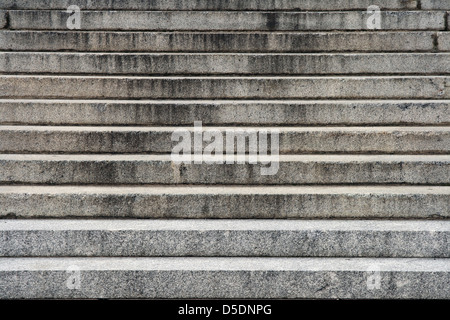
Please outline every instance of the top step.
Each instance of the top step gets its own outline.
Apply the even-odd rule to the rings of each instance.
[[[240,11],[117,11],[106,10],[102,11],[84,11],[80,17],[80,30],[103,30],[184,31],[193,30],[210,31],[225,31],[229,30],[238,31],[269,31],[346,30],[371,30],[370,20],[373,15],[367,11],[311,12],[300,12]],[[442,11],[381,11],[379,16],[380,30],[446,30],[446,12]],[[65,10],[10,10],[9,15],[9,29],[16,30],[67,30],[71,14]]]
[[[383,9],[419,9],[418,0],[379,0],[375,2],[372,0],[342,0],[338,1],[322,0],[253,0],[239,1],[233,0],[229,1],[215,0],[155,0],[151,1],[135,0],[99,0],[95,1],[87,0],[36,0],[32,1],[26,0],[2,0],[0,3],[0,9],[36,9],[40,10],[44,9],[66,9],[71,5],[77,5],[83,10],[189,10],[213,10],[217,11],[224,10],[262,10],[325,11],[350,10],[365,10],[370,6],[375,4]],[[435,1],[434,0],[423,1],[428,9],[446,9],[450,8],[446,0]]]

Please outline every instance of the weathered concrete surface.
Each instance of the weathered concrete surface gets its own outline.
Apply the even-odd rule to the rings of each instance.
[[[311,218],[432,218],[443,218],[449,215],[450,195],[449,187],[409,187],[403,186],[359,187],[255,187],[251,188],[234,186],[224,187],[169,187],[159,186],[152,188],[147,186],[139,187],[70,187],[40,186],[36,187],[14,186],[2,186],[0,190],[2,202],[1,216],[30,217],[135,217],[160,218]]]
[[[441,51],[450,51],[450,32],[440,32],[438,36],[438,49]]]
[[[0,99],[0,124],[61,125],[177,125],[193,126],[194,121],[202,121],[204,125],[359,125],[450,125],[450,102],[443,100],[373,100],[344,101],[340,100],[314,101],[289,100],[279,101],[244,101],[196,100],[192,101],[138,100],[119,101],[107,100],[16,100]]]
[[[191,133],[192,141],[192,151],[194,144],[194,124],[190,127],[83,127],[79,126],[69,127],[57,126],[53,127],[43,126],[0,126],[0,152],[9,153],[171,153],[177,143],[172,141],[172,134],[178,130],[183,130]],[[304,127],[300,128],[282,127],[264,127],[262,130],[279,131],[280,154],[323,153],[366,153],[411,154],[450,154],[450,127],[376,127],[372,128],[360,127]],[[260,134],[260,127],[202,127],[204,132],[217,132],[221,134],[225,153],[227,131],[245,134],[253,133]],[[203,140],[203,149],[212,142]],[[246,140],[244,154],[250,151]],[[243,153],[234,145],[235,152]]]
[[[450,215],[449,78],[449,43],[447,1],[381,0],[384,30],[370,31],[366,27],[368,0],[256,0],[244,1],[174,0],[24,1],[0,0],[0,6],[29,11],[0,11],[0,91],[0,124],[51,125],[59,127],[0,126],[0,153],[0,169],[0,298],[409,298],[450,299],[449,221]],[[205,126],[256,127],[261,130],[276,126],[281,132],[281,153],[278,174],[262,177],[261,164],[173,164],[169,155],[149,155],[144,153],[167,153],[171,150],[170,135],[175,126],[190,126],[200,119]],[[68,31],[66,7],[78,3],[82,10],[82,30]],[[69,290],[70,270],[81,270],[81,288]],[[381,274],[381,289],[371,291],[367,282],[376,270]],[[89,125],[130,126],[126,127],[85,127]],[[89,153],[85,155],[42,153]]]
[[[437,186],[281,186],[198,186],[157,186],[0,186],[0,217],[17,218],[170,218],[257,219],[322,219],[326,218],[345,219],[439,219],[450,218],[450,187]]]
[[[0,49],[5,50],[46,51],[59,51],[63,50],[76,51],[121,52],[266,52],[344,52],[348,51],[371,52],[415,52],[432,51],[436,49],[434,44],[436,36],[435,32],[418,31],[398,32],[369,31],[359,32],[304,32],[298,33],[286,32],[190,32],[109,32],[61,31],[14,31],[0,30]],[[446,33],[440,33],[445,39]]]
[[[27,298],[273,298],[392,298],[396,299],[415,298],[429,299],[450,298],[450,259],[371,258],[166,258],[1,258],[0,263],[0,298],[16,299]],[[72,273],[67,271],[78,267],[81,272],[80,290],[70,290],[66,284]],[[381,285],[379,290],[371,290],[368,286],[369,277],[374,274],[373,270],[380,271]]]
[[[70,184],[241,184],[250,185],[273,184],[281,185],[286,184],[429,184],[450,185],[450,156],[446,155],[417,156],[411,155],[281,155],[278,162],[279,168],[275,175],[261,175],[261,168],[268,166],[261,164],[219,164],[177,164],[171,161],[171,155],[5,155],[0,155],[0,183]],[[274,158],[262,158],[263,161],[274,161]]]
[[[447,0],[421,0],[421,8],[427,10],[449,10],[450,8],[450,2]]]
[[[244,256],[249,257],[406,257],[450,258],[450,221],[324,221],[308,220],[298,221],[276,220],[83,220],[0,220],[0,256],[5,257],[146,257],[154,256],[177,257],[189,256],[210,257]]]
[[[131,0],[98,0],[94,1],[86,0],[35,0],[31,2],[26,0],[3,0],[0,4],[0,8],[11,9],[65,9],[71,5],[76,5],[85,10],[146,10],[250,10],[326,10],[324,11],[360,9],[365,10],[373,4],[372,0],[341,0],[337,2],[330,2],[327,0],[269,0],[224,1],[218,0],[155,0],[151,1]],[[387,9],[417,9],[417,0],[378,0],[377,4],[380,8]]]
[[[2,28],[6,27],[7,22],[6,11],[0,11],[0,29],[2,29]]]
[[[211,12],[189,11],[82,11],[81,30],[167,30],[199,30],[212,31],[216,30],[257,31],[269,30],[273,31],[330,30],[368,30],[367,21],[371,14],[365,11],[315,12],[261,12],[249,11],[243,12],[235,11]],[[446,13],[438,11],[381,11],[382,30],[446,30]],[[35,11],[29,10],[14,10],[9,12],[11,29],[58,30],[67,30],[67,21],[71,14],[64,11],[39,10]]]
[[[97,74],[120,75],[126,74],[139,75],[234,75],[238,74],[247,75],[285,75],[376,74],[450,74],[450,53],[427,53],[353,54],[245,54],[241,53],[227,54],[220,53],[202,54],[184,54],[174,53],[170,54],[102,53],[57,53],[1,52],[0,57],[0,72],[9,73]]]
[[[450,99],[450,77],[440,76],[396,76],[322,77],[146,77],[60,76],[29,76],[1,75],[0,80],[0,98],[59,98],[98,99],[105,98],[128,99],[132,98],[145,99],[289,99],[378,99]]]

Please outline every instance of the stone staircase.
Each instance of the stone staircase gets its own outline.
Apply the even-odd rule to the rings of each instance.
[[[0,0],[0,277],[0,299],[75,298],[450,298],[450,0],[253,0],[243,1],[195,0],[69,0]],[[172,162],[172,132],[182,129],[194,133],[194,121],[202,121],[204,130],[214,129],[221,133],[234,129],[279,132],[279,172],[274,175],[260,175],[261,164],[181,164]],[[381,7],[381,30],[367,29],[368,6]],[[81,29],[68,30],[69,5],[78,5],[81,10]]]

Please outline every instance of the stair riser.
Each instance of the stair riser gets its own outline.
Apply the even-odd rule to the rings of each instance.
[[[433,32],[366,32],[338,33],[334,32],[324,33],[238,33],[222,32],[218,33],[182,32],[109,32],[45,31],[0,31],[0,50],[55,51],[67,50],[74,51],[133,52],[274,52],[340,52],[349,51],[372,52],[417,52],[438,50],[434,42],[438,42],[440,50],[450,51],[448,38],[450,33],[439,33],[439,37]]]
[[[45,270],[45,261],[41,270],[27,270],[26,264],[17,271],[11,270],[0,271],[0,286],[4,289],[0,293],[0,298],[16,299],[31,298],[166,298],[308,298],[329,298],[353,299],[357,298],[398,299],[450,299],[448,288],[450,284],[450,273],[446,270],[434,270],[431,266],[427,270],[413,271],[395,269],[379,272],[380,289],[373,289],[369,286],[375,273],[367,271],[379,263],[379,259],[370,259],[363,270],[345,270],[329,261],[329,270],[302,270],[302,266],[291,270],[252,270],[252,266],[238,265],[233,269],[217,267],[215,270],[189,269],[189,264],[179,270],[146,270],[149,269],[114,270],[114,265],[92,270],[83,270],[85,263],[78,259],[68,259],[65,269]],[[67,286],[70,280],[79,276],[79,290],[74,289],[74,284]],[[73,263],[73,267],[79,266],[82,271],[70,271],[68,263]],[[160,259],[159,265],[170,264],[171,260],[165,262]],[[410,259],[412,265],[418,260]],[[112,263],[105,259],[104,264]],[[285,259],[280,260],[282,266]],[[189,259],[182,259],[188,263]],[[262,258],[260,264],[265,262]]]
[[[94,1],[82,0],[54,0],[50,2],[43,0],[36,0],[32,2],[24,0],[3,0],[0,6],[0,8],[11,9],[65,9],[71,5],[76,5],[85,10],[182,10],[289,10],[345,10],[360,9],[365,10],[374,3],[370,0],[359,0],[357,1],[347,0],[331,3],[327,0],[292,0],[288,1],[278,0],[274,1],[248,0],[244,2],[212,0],[159,0],[155,1],[125,0],[120,1],[98,0]],[[417,0],[378,0],[377,5],[384,9],[417,9]],[[431,2],[427,1],[427,5],[428,9],[445,8],[443,3],[433,7]]]
[[[86,11],[81,13],[81,30],[165,30],[181,31],[192,30],[212,31],[216,30],[257,31],[296,31],[321,30],[325,31],[342,30],[369,30],[368,21],[373,14],[365,10],[361,12],[299,12],[226,12],[148,11]],[[446,30],[446,12],[428,11],[391,12],[381,11],[381,30]],[[68,30],[67,22],[71,15],[65,11],[43,11],[9,11],[9,28],[17,30]]]
[[[129,101],[125,102],[103,101],[19,100],[0,100],[0,124],[92,125],[191,125],[200,118],[205,125],[362,125],[450,125],[450,103],[443,101],[324,101],[287,101],[267,102],[261,101],[253,102],[243,101],[237,102],[215,101],[170,102],[158,101]]]
[[[144,129],[124,130],[90,128],[77,130],[73,127],[67,130],[47,130],[43,127],[36,127],[38,131],[24,127],[17,128],[0,126],[0,152],[9,153],[171,153],[177,142],[172,142],[172,135],[175,131],[182,130],[190,133],[192,150],[194,150],[194,133],[192,127],[180,128],[175,127],[154,131]],[[407,154],[450,154],[450,130],[440,127],[435,129],[429,128],[410,130],[400,128],[396,129],[372,130],[349,130],[344,128],[326,129],[328,128],[304,130],[268,128],[269,132],[267,136],[270,141],[271,130],[279,131],[280,154],[323,153],[374,153]],[[223,138],[223,152],[233,151],[242,154],[242,150],[238,148],[236,141],[230,147],[226,140],[227,131],[246,133],[246,139],[244,152],[248,153],[250,149],[247,134],[258,135],[264,134],[256,128],[235,127],[221,128],[202,127],[205,132],[211,131],[219,133]],[[202,147],[203,151],[211,142],[204,141]]]
[[[112,257],[168,257],[172,256],[225,257],[243,256],[248,257],[388,257],[449,258],[450,227],[447,232],[419,231],[398,232],[394,231],[372,231],[369,226],[366,231],[344,230],[335,231],[331,230],[294,231],[276,230],[272,231],[200,230],[185,231],[181,230],[169,231],[156,230],[140,231],[77,230],[59,231],[41,231],[37,230],[21,231],[0,231],[0,256],[5,257]]]
[[[144,75],[207,75],[211,74],[224,75],[228,74],[257,75],[281,75],[357,74],[450,74],[450,54],[394,54],[384,55],[378,54],[352,55],[279,55],[229,54],[225,55],[215,54],[205,55],[185,54],[136,55],[130,54],[91,54],[15,53],[0,53],[0,72],[9,73],[45,73],[80,74],[98,74],[119,75],[123,74]]]
[[[429,184],[448,185],[450,180],[450,161],[448,157],[433,156],[430,160],[389,160],[380,158],[371,160],[358,161],[354,158],[340,160],[321,160],[317,159],[293,161],[283,160],[277,163],[274,158],[270,165],[254,164],[176,164],[170,160],[170,156],[163,159],[139,159],[135,156],[127,160],[119,160],[97,158],[73,160],[62,159],[58,161],[56,156],[49,156],[48,160],[40,160],[36,157],[27,159],[19,156],[15,158],[4,155],[0,159],[0,183],[64,184],[241,184],[250,185],[273,184],[281,185],[287,184]],[[267,168],[273,175],[263,175],[263,168]]]
[[[101,98],[122,99],[136,98],[141,99],[261,99],[366,99],[450,99],[450,78],[446,77],[316,77],[291,78],[283,77],[253,78],[182,78],[92,77],[11,76],[0,76],[0,98],[60,98],[97,99]]]
[[[160,186],[155,195],[132,189],[125,194],[112,190],[102,190],[94,189],[89,192],[84,186],[82,192],[75,189],[64,192],[61,187],[55,192],[46,191],[45,187],[39,186],[40,192],[29,190],[5,191],[0,193],[1,204],[0,217],[31,218],[66,218],[73,217],[96,218],[104,217],[113,218],[178,218],[201,219],[209,218],[238,219],[258,218],[275,219],[335,218],[344,219],[399,219],[450,218],[450,191],[442,193],[424,193],[419,191],[402,194],[385,186],[381,187],[384,191],[361,193],[361,189],[336,194],[330,193],[319,194],[306,191],[296,195],[289,191],[280,191],[279,194],[259,193],[255,190],[248,194],[234,193],[231,189],[228,194],[222,194],[209,190],[200,190],[191,194],[187,193],[173,194]],[[340,190],[334,186],[333,191]],[[406,187],[400,187],[403,191]]]

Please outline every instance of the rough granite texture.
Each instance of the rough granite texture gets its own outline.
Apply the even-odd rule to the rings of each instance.
[[[438,40],[438,49],[441,51],[450,51],[450,32],[441,32],[443,33],[439,33]]]
[[[236,298],[330,298],[353,299],[357,298],[426,299],[450,299],[450,259],[407,259],[333,258],[83,258],[29,258],[25,259],[3,258],[0,262],[0,298],[18,299],[31,298]],[[78,267],[80,271],[80,290],[69,289],[67,285],[73,270]],[[372,270],[380,270],[380,289],[371,291],[368,282],[373,274]]]
[[[303,32],[299,33],[263,32],[187,32],[106,32],[102,31],[88,32],[80,30],[66,31],[18,31],[0,30],[0,50],[15,50],[58,51],[62,50],[77,51],[132,52],[272,52],[344,52],[348,51],[371,52],[408,52],[415,51],[419,52],[435,50],[435,39],[439,36],[434,32],[417,31],[377,32]],[[440,42],[445,42],[448,33],[439,33]]]
[[[0,29],[4,28],[5,26],[6,28],[7,20],[6,14],[8,14],[4,11],[0,11]]]
[[[83,11],[82,26],[83,30],[102,30],[183,31],[192,31],[197,30],[212,31],[216,30],[225,31],[233,30],[240,31],[307,31],[360,30],[367,30],[367,20],[371,15],[366,11],[316,12],[270,12],[240,11],[204,12],[196,11]],[[446,30],[446,13],[438,11],[381,11],[382,30]],[[58,30],[66,30],[70,14],[65,11],[37,10],[15,10],[9,12],[11,29]]]
[[[0,98],[48,98],[109,99],[215,99],[345,99],[450,99],[450,77],[444,76],[393,76],[315,77],[288,77],[284,76],[260,77],[173,77],[75,76],[43,76],[1,75],[0,80]]]
[[[450,124],[450,103],[444,100],[436,101],[429,100],[383,101],[370,100],[356,101],[338,101],[334,100],[320,101],[210,101],[201,100],[191,101],[166,101],[160,100],[134,101],[116,101],[110,100],[88,101],[52,100],[16,100],[0,99],[0,124],[28,124],[59,125],[63,124],[78,125],[182,125],[193,126],[194,122],[200,119],[204,125],[310,125],[446,125]]]
[[[143,54],[124,53],[120,54],[106,53],[30,53],[24,52],[20,53],[0,52],[0,72],[8,73],[13,72],[27,73],[76,74],[97,74],[120,75],[128,74],[139,75],[252,75],[272,75],[276,74],[293,75],[310,75],[393,74],[425,74],[450,73],[450,53],[426,53],[354,54],[246,54],[242,53],[226,54],[213,53],[187,54]]]
[[[200,256],[299,257],[408,257],[450,258],[450,221],[341,221],[233,220],[168,220],[103,220],[99,221],[85,220],[17,220],[0,221],[0,256],[7,257],[41,256],[54,257],[92,256],[103,257],[116,256],[120,257],[177,256]]]
[[[350,219],[439,219],[450,218],[450,187],[419,186],[294,186],[219,186],[136,186],[130,187],[114,186],[0,186],[0,216],[20,218],[65,218],[70,217],[93,218],[193,218],[246,219],[251,218],[280,219],[331,218]]]
[[[0,0],[0,299],[145,298],[337,298],[450,299],[450,29],[449,0],[254,0],[242,1],[204,0]],[[203,121],[203,129],[279,130],[281,159],[261,157],[258,164],[175,164],[169,155],[174,145],[170,138],[175,129],[191,130],[195,121]],[[68,30],[69,4],[81,7],[81,30]],[[373,4],[381,6],[381,30],[369,29],[367,22],[374,15],[366,10]],[[272,160],[273,176],[263,176],[261,160]],[[81,283],[77,289],[69,286],[78,275]],[[380,288],[369,287],[378,276]]]
[[[0,126],[0,152],[9,153],[159,153],[170,154],[176,143],[171,140],[173,131],[184,130],[194,136],[194,127],[94,127]],[[450,130],[446,127],[376,127],[372,128],[360,127],[308,127],[301,128],[277,127],[264,127],[264,130],[269,130],[269,140],[272,130],[279,131],[280,154],[346,153],[421,154],[450,154]],[[261,134],[260,129],[253,127],[202,127],[203,132],[219,132],[223,138],[222,141],[225,153],[227,130],[232,130],[246,134]],[[235,142],[232,151],[242,154]],[[212,141],[203,141],[202,149],[209,145]],[[247,137],[244,153],[249,150]],[[194,141],[192,137],[192,150],[194,150]]]
[[[31,2],[27,0],[3,0],[0,4],[0,8],[13,9],[65,9],[70,5],[77,5],[81,8],[87,10],[102,10],[106,9],[113,10],[186,10],[276,10],[339,10],[365,9],[373,4],[372,0],[341,0],[337,2],[329,2],[329,0],[257,0],[235,1],[209,0],[154,0],[150,1],[134,0],[98,0],[94,1],[88,0],[35,0]],[[377,5],[384,9],[417,9],[417,0],[377,0]],[[431,7],[428,9],[433,9],[436,7]]]
[[[278,163],[279,169],[276,175],[261,175],[261,168],[269,166],[259,162],[255,164],[212,164],[176,163],[172,161],[170,155],[12,155],[2,154],[0,158],[0,183],[47,184],[226,184],[253,185],[272,184],[276,185],[295,184],[424,184],[450,185],[450,156],[446,155],[296,155],[280,155],[279,162],[274,158],[261,159]]]
[[[421,0],[421,8],[425,10],[440,10],[438,9],[445,10],[450,10],[450,2],[447,0]]]

